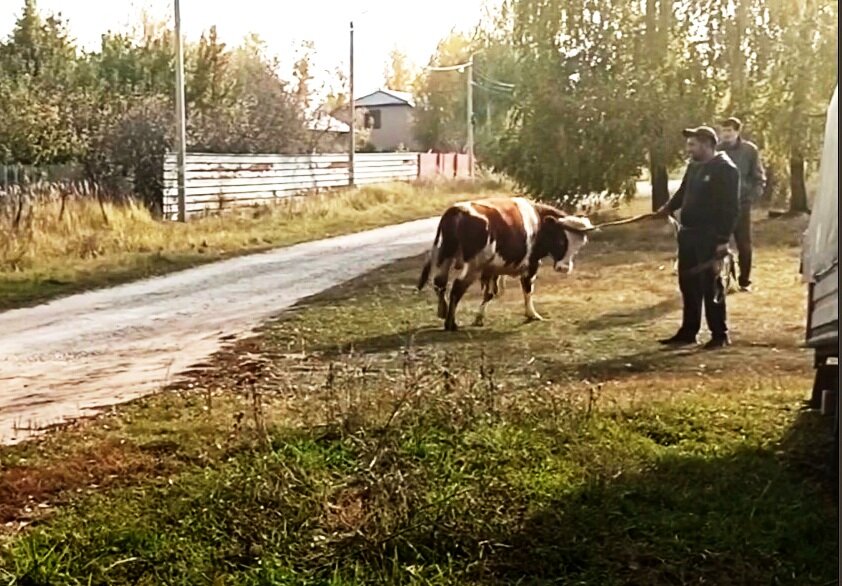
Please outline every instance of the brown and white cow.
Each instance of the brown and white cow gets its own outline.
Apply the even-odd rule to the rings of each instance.
[[[483,298],[475,324],[482,325],[487,304],[499,293],[501,276],[519,277],[524,295],[526,317],[531,320],[542,319],[535,309],[532,298],[534,282],[541,260],[550,257],[556,271],[570,273],[573,269],[573,258],[587,241],[587,232],[595,229],[586,217],[566,215],[558,209],[520,197],[489,199],[455,204],[446,210],[441,218],[433,245],[420,277],[418,285],[419,290],[425,286],[432,271],[434,288],[438,297],[438,316],[445,321],[445,330],[457,330],[456,315],[457,307],[465,292],[478,277],[482,282]],[[449,299],[445,298],[447,287],[452,273],[456,275],[451,285]]]

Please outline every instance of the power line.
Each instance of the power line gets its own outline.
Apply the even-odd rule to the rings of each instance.
[[[499,94],[512,96],[514,90],[506,88],[490,87],[477,82],[472,82],[473,86],[486,91]]]
[[[516,85],[511,83],[505,82],[501,82],[487,77],[476,71],[476,76],[478,77],[487,83],[497,86],[510,90],[515,89]]]
[[[428,71],[454,71],[456,70],[461,71],[473,63],[469,61],[464,63],[450,66],[429,66],[425,68]]]

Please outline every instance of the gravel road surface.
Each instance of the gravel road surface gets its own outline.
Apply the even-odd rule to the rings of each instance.
[[[249,333],[255,326],[301,300],[391,262],[425,252],[431,243],[438,220],[434,218],[303,244],[214,263],[165,276],[63,298],[47,304],[0,313],[0,443],[17,443],[49,425],[91,414],[106,406],[121,403],[161,388],[181,372],[211,355],[227,340]]]

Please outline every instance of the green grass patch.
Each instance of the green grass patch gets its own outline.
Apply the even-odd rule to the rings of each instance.
[[[757,292],[729,299],[735,345],[723,352],[663,351],[652,342],[676,327],[675,282],[669,272],[670,240],[657,226],[632,226],[596,235],[581,256],[578,276],[566,280],[543,272],[536,289],[536,304],[548,321],[525,325],[519,291],[510,289],[488,314],[486,328],[466,327],[456,334],[442,333],[431,295],[412,292],[421,260],[399,262],[309,300],[250,339],[235,344],[180,386],[0,453],[0,519],[8,529],[0,550],[1,576],[16,584],[729,584],[829,584],[835,579],[837,564],[835,473],[829,464],[831,420],[799,408],[811,382],[811,355],[798,347],[803,326],[803,288],[796,278],[798,224],[787,222],[758,222]],[[460,319],[467,325],[477,292],[468,297]]]

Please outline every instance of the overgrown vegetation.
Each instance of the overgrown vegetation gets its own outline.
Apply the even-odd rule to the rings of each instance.
[[[410,184],[393,183],[295,198],[281,204],[233,211],[223,215],[198,218],[186,224],[168,223],[154,219],[148,208],[131,200],[112,202],[94,184],[46,184],[11,190],[8,197],[0,199],[0,280],[0,309],[46,300],[58,295],[168,272],[234,255],[372,228],[435,215],[453,201],[495,191],[501,185],[490,179],[473,183]]]
[[[24,584],[501,584],[824,584],[834,580],[837,562],[832,471],[828,467],[831,421],[798,409],[810,383],[810,355],[800,348],[803,290],[796,276],[798,227],[790,220],[760,222],[756,294],[730,300],[735,346],[724,352],[660,351],[652,340],[674,328],[677,292],[668,270],[671,239],[650,226],[627,226],[597,235],[582,254],[577,277],[565,279],[546,273],[538,280],[536,302],[549,321],[524,325],[519,293],[511,288],[489,314],[486,328],[442,333],[430,297],[411,292],[421,262],[417,258],[377,271],[310,300],[254,338],[223,352],[179,387],[0,453],[0,519],[9,530],[0,557],[5,578]]]
[[[573,201],[604,190],[615,196],[632,194],[639,170],[647,167],[653,183],[653,206],[659,206],[668,196],[668,172],[683,156],[682,128],[716,123],[735,114],[746,123],[746,137],[760,144],[773,179],[768,192],[799,212],[807,209],[805,178],[807,167],[817,162],[822,138],[824,114],[836,80],[837,3],[831,0],[790,1],[740,0],[712,4],[706,0],[589,1],[575,0],[507,0],[469,35],[453,34],[442,40],[429,64],[444,67],[473,60],[475,124],[480,158],[517,179],[532,194],[554,198],[567,195]],[[427,72],[417,81],[417,135],[424,148],[461,148],[467,130],[465,72]]]
[[[155,209],[161,206],[162,156],[173,145],[174,47],[171,27],[146,19],[134,31],[104,32],[100,50],[84,54],[77,48],[66,22],[57,16],[40,14],[35,0],[24,0],[20,15],[8,39],[0,43],[0,164],[48,165],[70,163],[78,165],[85,177],[112,192],[131,192]],[[218,37],[214,26],[185,49],[188,148],[192,150],[229,153],[308,153],[321,148],[333,148],[325,133],[308,130],[308,118],[315,74],[310,63],[312,47],[305,45],[298,52],[291,83],[283,79],[278,60],[268,53],[262,40],[251,35],[238,47],[227,47]],[[343,79],[337,76],[335,91],[342,91]]]

